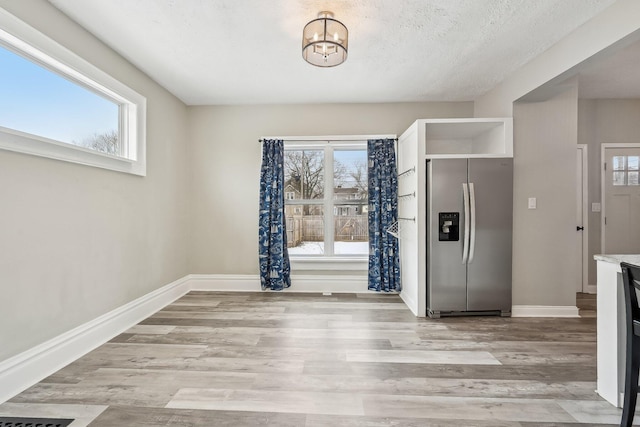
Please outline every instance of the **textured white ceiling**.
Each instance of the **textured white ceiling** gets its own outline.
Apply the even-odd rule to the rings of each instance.
[[[395,102],[406,101],[465,101],[474,99],[492,88],[510,74],[608,6],[616,0],[263,0],[48,0],[54,5],[189,105],[232,104]],[[306,63],[301,56],[301,35],[303,26],[322,10],[331,10],[350,30],[348,61],[336,68],[317,68]]]

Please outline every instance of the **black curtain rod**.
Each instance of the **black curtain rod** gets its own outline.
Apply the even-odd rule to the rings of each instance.
[[[294,140],[284,140],[287,142],[365,142],[369,140],[364,139],[296,139]],[[398,142],[398,138],[390,138],[393,140]],[[259,138],[258,142],[262,143],[264,140]],[[373,138],[376,139],[389,139],[387,138]]]

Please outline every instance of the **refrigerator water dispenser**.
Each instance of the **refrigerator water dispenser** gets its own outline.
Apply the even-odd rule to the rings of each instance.
[[[439,241],[459,241],[459,219],[460,215],[459,212],[439,212]]]

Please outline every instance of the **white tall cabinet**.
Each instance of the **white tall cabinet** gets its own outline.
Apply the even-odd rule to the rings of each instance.
[[[402,282],[401,297],[416,316],[426,317],[426,159],[447,158],[513,158],[513,123],[511,118],[474,118],[458,119],[421,119],[413,123],[398,139],[398,180],[399,242]]]

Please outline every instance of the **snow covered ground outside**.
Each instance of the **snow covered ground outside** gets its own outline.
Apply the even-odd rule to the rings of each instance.
[[[368,242],[334,242],[334,253],[337,255],[368,255],[369,251],[369,246]],[[324,254],[324,242],[302,242],[299,246],[288,249],[289,255],[319,255]]]

